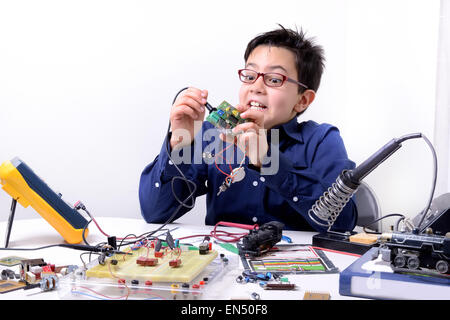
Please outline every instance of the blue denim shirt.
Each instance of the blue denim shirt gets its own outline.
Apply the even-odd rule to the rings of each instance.
[[[206,195],[206,211],[205,224],[214,225],[220,221],[259,225],[275,220],[284,223],[286,230],[310,230],[323,231],[327,228],[315,224],[308,216],[308,211],[316,201],[336,179],[344,169],[352,169],[356,165],[348,158],[343,141],[337,128],[328,124],[319,124],[313,121],[298,122],[295,117],[290,121],[268,131],[269,153],[273,158],[270,164],[264,164],[263,168],[273,167],[268,173],[249,164],[248,160],[236,146],[225,151],[220,157],[216,157],[218,169],[210,155],[214,156],[213,141],[217,147],[217,152],[227,144],[218,139],[218,135],[212,138],[206,133],[217,132],[209,122],[203,122],[202,129],[196,137],[194,142],[180,151],[180,158],[187,159],[186,163],[179,163],[178,167],[188,179],[192,180],[197,186],[195,197]],[[174,212],[178,205],[173,193],[182,201],[190,194],[187,185],[178,178],[171,187],[172,177],[181,176],[166,152],[166,139],[159,154],[152,163],[146,166],[141,175],[139,189],[139,197],[142,215],[148,223],[165,223]],[[356,224],[357,210],[351,199],[337,219],[332,230],[352,230]],[[234,183],[224,192],[217,194],[226,176],[221,172],[230,173],[230,168],[238,168],[243,158],[245,175],[242,180]],[[177,214],[173,221],[185,214],[189,209],[183,207]],[[274,139],[274,132],[278,134],[278,139]]]

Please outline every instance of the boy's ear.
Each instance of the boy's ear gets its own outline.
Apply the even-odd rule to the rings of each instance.
[[[316,95],[314,90],[312,90],[308,89],[300,95],[297,104],[294,106],[294,110],[298,113],[305,111],[308,107],[314,100]]]

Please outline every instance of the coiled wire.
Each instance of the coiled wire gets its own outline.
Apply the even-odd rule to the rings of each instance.
[[[333,184],[328,189],[315,203],[308,212],[308,216],[317,224],[323,226],[328,227],[328,231],[329,231],[342,210],[351,198],[356,190],[345,185],[342,180],[340,175]]]

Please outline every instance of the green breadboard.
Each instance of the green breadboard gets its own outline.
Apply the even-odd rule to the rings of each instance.
[[[206,120],[211,123],[217,128],[224,133],[231,134],[231,131],[236,125],[247,122],[247,120],[241,118],[238,110],[225,101],[224,101],[215,109],[218,109],[212,112],[207,116]]]

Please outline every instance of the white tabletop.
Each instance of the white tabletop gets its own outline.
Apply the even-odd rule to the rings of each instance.
[[[353,298],[339,295],[339,273],[327,274],[314,274],[288,275],[289,281],[297,285],[297,290],[292,291],[270,290],[265,290],[256,283],[238,283],[234,280],[243,272],[242,264],[237,255],[215,245],[216,250],[234,258],[229,261],[236,261],[235,267],[214,282],[214,294],[202,298],[205,299],[249,299],[254,292],[258,293],[262,300],[302,300],[305,291],[324,292],[330,293],[332,299],[355,299]],[[42,218],[26,220],[18,220],[14,221],[10,237],[9,248],[32,248],[55,244],[64,243],[62,237]],[[27,259],[42,258],[48,263],[59,265],[82,265],[80,258],[81,251],[58,247],[32,251],[0,251],[0,257],[19,256]],[[132,233],[139,235],[154,230],[160,226],[156,224],[148,224],[142,219],[113,218],[99,217],[95,219],[103,231],[110,236],[123,237]],[[60,295],[55,291],[42,292],[39,288],[27,290],[18,290],[0,295],[0,299],[60,299]],[[197,234],[208,234],[214,228],[210,226],[198,226],[173,223],[168,225],[168,229],[175,229],[171,233],[174,238]],[[325,253],[335,266],[341,271],[355,261],[357,257],[325,251]],[[295,244],[310,244],[314,232],[283,231],[283,235],[290,237]],[[90,232],[86,240],[91,244],[106,242],[106,238],[92,222],[89,227]],[[0,227],[0,234],[6,234],[6,222],[1,222]],[[227,232],[248,232],[245,230],[226,227]],[[199,237],[185,240],[187,242],[195,244],[203,239]],[[0,265],[1,269],[9,268]],[[0,245],[4,247],[4,241]]]

